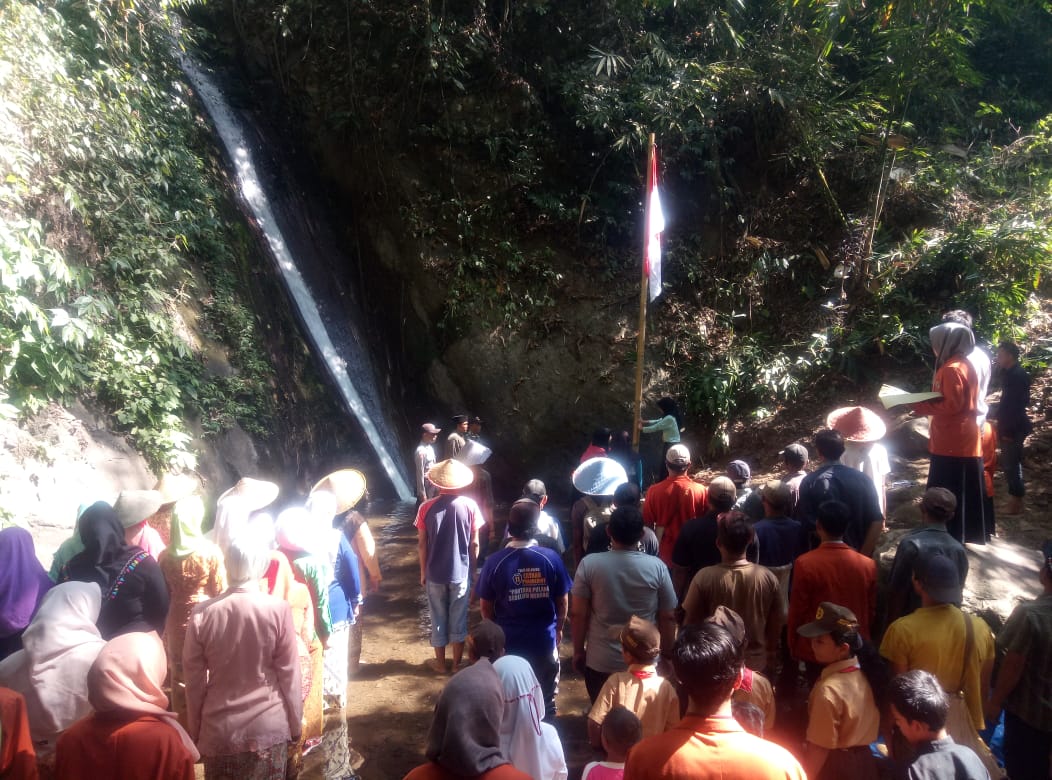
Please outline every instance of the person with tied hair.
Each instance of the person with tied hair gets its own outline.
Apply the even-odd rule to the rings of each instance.
[[[948,533],[946,523],[952,519],[956,508],[956,499],[951,492],[944,488],[934,487],[926,490],[920,503],[921,526],[909,531],[900,539],[888,579],[888,589],[886,625],[903,616],[912,613],[920,606],[920,597],[914,590],[912,584],[918,562],[929,555],[938,554],[946,556],[956,564],[961,582],[965,582],[969,568],[967,553],[963,545]]]
[[[979,378],[967,357],[976,345],[970,328],[951,322],[945,322],[930,329],[931,346],[935,355],[936,369],[931,390],[940,394],[939,398],[909,405],[913,414],[930,416],[929,451],[931,455],[927,487],[947,487],[956,497],[958,502],[953,519],[948,523],[948,530],[958,541],[985,544],[988,536],[984,515],[984,488],[981,437],[978,419]]]
[[[451,678],[439,695],[427,740],[425,754],[428,760],[405,775],[404,780],[532,780],[529,775],[515,768],[501,750],[501,727],[505,706],[502,682],[491,663],[484,657],[458,672]]]
[[[747,733],[732,716],[732,693],[742,680],[743,648],[725,628],[711,623],[686,626],[681,630],[671,653],[673,668],[689,698],[686,714],[679,724],[662,734],[644,739],[630,750],[625,767],[625,776],[634,780],[726,780],[730,778],[748,778],[752,780],[803,780],[807,777],[797,760],[783,748]]]
[[[949,710],[949,698],[933,674],[920,670],[914,670],[897,676],[889,683],[889,704],[894,726],[916,754],[903,773],[906,780],[989,780],[990,775],[983,763],[970,748],[955,743],[945,729]]]
[[[1005,765],[1011,780],[1048,780],[1052,767],[1052,651],[1052,540],[1047,540],[1041,549],[1042,562],[1039,575],[1042,591],[1035,600],[1023,602],[1015,608],[997,638],[997,647],[1003,654],[993,690],[986,704],[986,715],[993,721],[1003,706],[1005,715],[1004,730],[1004,749]]]
[[[552,550],[539,546],[533,537],[540,508],[533,500],[524,498],[515,501],[509,512],[508,529],[511,538],[507,546],[489,557],[484,564],[476,587],[482,618],[495,621],[505,632],[507,652],[524,658],[531,666],[541,685],[547,720],[555,716],[555,697],[558,689],[559,671],[558,647],[561,642],[568,609],[568,596],[572,583],[561,557]]]
[[[303,698],[300,663],[291,609],[288,602],[260,591],[259,584],[270,562],[267,546],[249,533],[232,538],[225,555],[228,589],[220,596],[195,607],[189,621],[183,653],[189,730],[203,756],[206,780],[284,780],[288,753],[287,743],[300,739]]]
[[[756,672],[775,667],[778,640],[783,622],[778,578],[767,569],[746,559],[746,551],[754,538],[752,525],[742,512],[732,511],[719,516],[717,545],[721,554],[721,563],[701,569],[691,583],[683,602],[685,624],[699,623],[714,614],[719,606],[723,606],[735,611],[746,624],[746,665]]]
[[[634,615],[657,624],[660,632],[662,649],[670,649],[675,636],[675,614],[676,600],[667,568],[659,559],[639,551],[638,545],[644,530],[642,514],[636,507],[620,507],[613,512],[607,528],[611,543],[610,551],[586,556],[578,566],[572,589],[572,629],[574,649],[573,667],[584,675],[590,701],[594,702],[607,678],[612,674],[626,669],[617,632]]]
[[[863,643],[858,620],[851,610],[830,602],[822,602],[816,611],[814,620],[797,628],[796,632],[810,642],[815,660],[824,667],[808,699],[809,713],[804,764],[811,780],[835,780],[848,777],[858,780],[876,780],[879,776],[878,767],[868,746],[878,738],[880,723],[879,696],[883,696],[887,678],[886,666],[873,648]]]

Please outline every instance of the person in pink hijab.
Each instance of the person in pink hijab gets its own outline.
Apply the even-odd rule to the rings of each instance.
[[[101,777],[119,777],[125,780],[194,780],[194,763],[201,757],[188,734],[179,724],[175,714],[167,710],[168,701],[162,689],[167,672],[166,656],[162,641],[155,632],[123,634],[108,642],[98,655],[87,676],[88,697],[94,713],[74,723],[59,739],[56,752],[56,775],[66,780],[96,780]]]

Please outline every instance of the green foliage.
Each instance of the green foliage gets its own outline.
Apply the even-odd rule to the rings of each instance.
[[[92,393],[156,466],[192,466],[194,458],[183,419],[188,415],[227,422],[248,418],[264,426],[268,407],[262,392],[208,377],[184,315],[205,291],[190,271],[191,262],[206,260],[216,297],[206,311],[208,323],[232,320],[238,329],[233,361],[243,363],[242,382],[265,387],[249,314],[231,296],[236,283],[221,270],[238,264],[210,158],[201,154],[200,128],[171,55],[173,29],[166,4],[153,0],[116,4],[100,0],[61,3],[46,7],[14,0],[0,7],[0,158],[4,183],[0,193],[0,372],[12,403],[29,413],[47,402]]]
[[[544,322],[561,303],[560,288],[595,285],[612,300],[637,277],[644,151],[649,133],[657,133],[670,216],[666,247],[668,292],[656,309],[663,361],[671,370],[670,390],[687,396],[689,411],[720,439],[733,421],[784,402],[805,383],[829,371],[866,381],[879,361],[926,359],[926,333],[942,308],[969,307],[986,337],[1015,332],[1029,317],[1036,283],[1048,272],[1050,235],[1048,122],[1052,101],[1047,75],[1052,9],[1036,0],[816,0],[688,3],[681,0],[487,3],[369,0],[350,4],[311,0],[235,0],[233,23],[245,53],[276,76],[293,108],[333,146],[344,142],[370,151],[352,156],[357,171],[396,205],[423,265],[448,290],[444,322],[527,329]],[[558,268],[537,247],[553,247],[583,259],[579,266]],[[394,169],[409,186],[395,194],[386,177]]]

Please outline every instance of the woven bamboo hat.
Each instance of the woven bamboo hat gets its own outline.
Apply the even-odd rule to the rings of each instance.
[[[237,482],[234,486],[220,495],[216,503],[222,502],[225,498],[238,497],[248,512],[252,512],[260,510],[272,503],[277,497],[280,491],[279,486],[273,482],[245,477]]]
[[[366,479],[363,473],[355,469],[343,469],[331,473],[317,482],[311,490],[311,494],[320,491],[326,491],[331,493],[335,496],[337,505],[335,514],[342,514],[347,512],[357,504],[365,494],[367,487]]]
[[[142,522],[157,512],[162,505],[162,497],[159,492],[152,490],[125,490],[119,494],[113,506],[114,511],[124,528],[129,528]]]
[[[466,487],[473,482],[474,475],[468,466],[454,459],[447,459],[437,463],[429,469],[426,476],[429,481],[440,489],[451,490],[458,490]]]
[[[599,457],[590,459],[579,465],[572,475],[572,482],[575,488],[586,495],[601,496],[611,496],[619,486],[628,482],[628,477],[622,465],[615,460],[605,457]]]
[[[198,481],[193,475],[183,474],[164,473],[153,489],[162,495],[163,504],[171,504],[197,492],[199,485]]]
[[[845,441],[864,443],[875,442],[883,438],[886,433],[886,426],[882,419],[874,412],[866,407],[855,406],[839,408],[830,413],[827,418],[827,427],[837,431],[842,435]]]

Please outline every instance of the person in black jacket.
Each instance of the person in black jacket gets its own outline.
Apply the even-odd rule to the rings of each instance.
[[[999,439],[1001,464],[1007,481],[1009,499],[1005,514],[1018,514],[1022,513],[1025,490],[1022,473],[1022,455],[1025,438],[1032,432],[1032,425],[1026,413],[1030,402],[1030,378],[1019,362],[1020,349],[1013,341],[1002,341],[998,348],[996,362],[1002,373],[1002,397],[996,413],[997,433]]]

